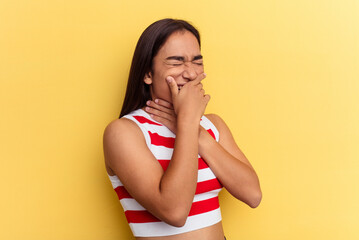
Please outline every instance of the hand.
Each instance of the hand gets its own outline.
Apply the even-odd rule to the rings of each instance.
[[[164,100],[160,99],[155,99],[155,101],[150,100],[146,102],[147,106],[145,109],[146,112],[150,114],[151,118],[161,123],[169,129],[175,134],[176,134],[177,126],[177,120],[175,112],[172,104]]]
[[[190,121],[197,120],[201,118],[210,99],[210,96],[206,94],[202,87],[203,87],[201,82],[206,76],[205,72],[199,75],[196,79],[187,83],[179,91],[178,86],[173,77],[169,76],[166,79],[168,83],[171,92],[173,107],[176,115],[180,118],[185,118]]]
[[[177,118],[173,108],[172,104],[164,100],[160,99],[155,99],[157,100],[153,101],[150,100],[146,102],[147,106],[146,105],[145,110],[151,117],[151,118],[162,124],[172,131],[175,135],[176,134],[177,128]],[[208,134],[208,132],[201,126],[200,132],[203,134]]]

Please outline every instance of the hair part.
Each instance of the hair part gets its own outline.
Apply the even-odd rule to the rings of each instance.
[[[150,86],[144,82],[145,75],[150,73],[152,70],[153,59],[171,34],[181,31],[188,31],[192,33],[198,41],[200,47],[201,46],[200,37],[198,30],[186,21],[182,20],[166,18],[155,22],[145,29],[138,41],[136,46],[131,65],[128,81],[125,97],[119,118],[135,110],[145,106],[147,100],[151,99]]]

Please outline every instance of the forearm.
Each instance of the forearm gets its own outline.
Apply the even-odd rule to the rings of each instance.
[[[199,143],[199,154],[203,157],[214,173],[226,189],[235,197],[253,207],[255,207],[259,204],[261,196],[259,181],[257,175],[252,167],[248,164],[232,155],[210,136],[208,132],[202,128],[200,132]]]
[[[191,80],[183,86],[180,91],[173,77],[169,75],[166,79],[169,85],[171,91],[173,108],[173,114],[167,110],[162,112],[161,109],[159,112],[164,114],[167,118],[163,118],[158,115],[158,110],[152,112],[150,116],[164,123],[165,126],[171,125],[170,129],[176,133],[176,137],[174,149],[172,157],[168,167],[160,179],[158,196],[156,197],[162,205],[160,210],[163,214],[174,215],[177,223],[171,225],[180,225],[185,222],[189,213],[195,193],[197,184],[198,164],[198,143],[200,123],[200,119],[210,98],[209,96],[204,94],[202,87],[201,81],[205,76],[204,72],[196,78]]]
[[[160,188],[161,200],[163,208],[163,211],[169,211],[173,214],[178,216],[178,218],[182,219],[187,217],[191,207],[197,184],[198,162],[198,137],[199,123],[191,123],[189,124],[179,124],[172,158],[168,167],[164,173],[160,183]]]

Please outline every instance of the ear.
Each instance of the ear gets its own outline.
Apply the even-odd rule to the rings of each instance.
[[[147,73],[146,73],[144,78],[144,82],[149,85],[153,84],[152,83],[152,76],[151,72]]]

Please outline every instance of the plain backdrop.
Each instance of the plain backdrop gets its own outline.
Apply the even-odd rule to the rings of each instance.
[[[262,204],[256,209],[251,209],[222,190],[220,198],[225,233],[228,239],[295,240],[307,239],[350,240],[358,239],[359,192],[359,3],[355,0],[304,0],[298,1],[276,0],[227,1],[201,0],[166,1],[80,0],[44,0],[20,1],[0,0],[0,187],[1,239],[54,240],[96,240],[133,239],[119,202],[106,175],[102,147],[102,132],[110,121],[118,117],[123,99],[131,60],[136,42],[143,30],[154,21],[166,17],[186,19],[198,28],[202,37],[202,49],[207,77],[203,86],[212,97],[206,112],[219,114],[231,129],[235,139],[255,168],[260,178],[263,195]]]

